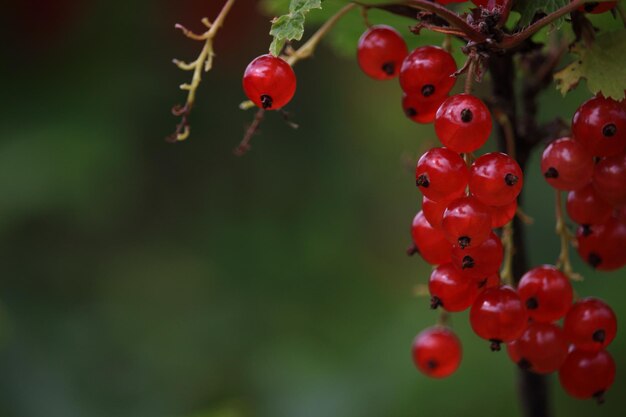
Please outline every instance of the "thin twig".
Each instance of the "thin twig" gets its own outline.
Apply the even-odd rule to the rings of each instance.
[[[573,233],[568,228],[564,220],[564,209],[563,207],[561,191],[556,190],[556,202],[555,206],[556,220],[556,234],[560,237],[561,247],[560,252],[556,266],[568,277],[572,280],[577,281],[582,281],[582,276],[574,271],[571,263],[570,254],[570,244],[574,237]]]
[[[265,114],[265,110],[260,107],[255,114],[253,121],[247,129],[243,138],[239,145],[235,149],[233,152],[236,156],[243,156],[251,147],[250,143],[255,134],[257,133]]]

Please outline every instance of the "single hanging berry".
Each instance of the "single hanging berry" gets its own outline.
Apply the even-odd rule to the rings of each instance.
[[[540,322],[552,322],[561,319],[569,311],[573,298],[573,290],[568,277],[555,267],[551,265],[544,265],[532,269],[522,276],[517,289],[519,296],[524,303],[527,309],[529,317],[533,320]]]
[[[478,98],[469,94],[460,94],[449,97],[440,107],[437,112],[434,125],[436,133],[438,137],[444,146],[458,153],[466,153],[473,152],[483,146],[491,134],[492,126],[492,121],[490,113],[486,105]]]
[[[418,252],[427,263],[434,265],[442,264],[450,262],[452,246],[447,240],[441,230],[434,229],[428,222],[424,216],[422,211],[418,212],[413,221],[411,231],[413,242]]]
[[[465,163],[459,154],[445,148],[433,148],[424,154],[419,160],[416,169],[416,183],[423,195],[434,201],[450,201],[464,195],[468,182],[469,173]]]
[[[615,378],[616,368],[615,363],[611,355],[607,352],[603,350],[595,352],[583,351],[574,348],[568,355],[564,363],[559,371],[559,380],[561,385],[567,393],[573,397],[581,399],[589,399],[594,398],[599,403],[604,403],[604,394],[612,385]]]
[[[408,54],[408,49],[404,40],[398,31],[389,26],[383,25],[377,25],[369,28],[361,37],[358,44],[357,55],[357,59],[360,66],[364,73],[370,77],[379,80],[385,80],[394,78],[398,76],[403,61]]]
[[[582,104],[573,117],[572,125],[573,139],[581,144],[590,152],[592,156],[610,156],[622,153],[626,150],[626,108],[620,103],[612,99],[600,96],[596,96]]]
[[[605,271],[609,271],[618,269],[626,265],[626,230],[626,223],[615,217],[612,217],[604,223],[597,225],[583,225],[578,228],[576,236],[577,242],[577,250],[580,257],[595,269]]]
[[[258,107],[268,110],[276,110],[285,106],[292,98],[296,89],[296,77],[290,65],[281,58],[268,54],[257,57],[249,64],[244,73],[243,80],[243,85],[244,91],[248,98]]]
[[[541,161],[541,170],[547,182],[556,189],[569,191],[584,187],[590,180],[593,174],[594,168],[594,164],[592,156],[578,143],[568,138],[561,138],[550,143],[543,153]]]
[[[475,198],[470,196],[456,199],[451,202],[444,213],[442,223],[443,230],[448,241],[454,245],[458,246],[462,249],[469,247],[477,247],[486,240],[490,235],[492,222],[490,209]]]
[[[523,182],[523,173],[517,162],[509,156],[503,153],[494,152],[483,155],[474,161],[470,169],[470,177],[469,182],[470,192],[483,203],[492,206],[503,206],[508,205],[515,201],[522,190]]]
[[[462,349],[461,344],[457,336],[448,328],[438,326],[426,329],[417,335],[412,344],[412,357],[417,369],[429,377],[438,378],[443,378],[449,376],[457,370],[460,364],[462,356]]]
[[[457,69],[456,63],[451,55],[443,49],[432,46],[425,46],[416,49],[407,56],[402,65],[399,78],[401,86],[404,92],[408,94],[415,94],[423,98],[428,98],[432,99],[446,97],[454,85],[456,80],[453,76]]]
[[[402,105],[405,115],[414,122],[422,124],[432,123],[435,119],[436,112],[447,96],[441,97],[437,97],[433,99],[424,98],[421,94],[411,94],[403,93]]]
[[[589,2],[579,7],[578,11],[594,14],[599,14],[604,13],[612,9],[617,5],[617,1],[609,1],[605,2]]]
[[[504,250],[500,239],[495,233],[491,232],[488,238],[484,242],[477,246],[472,246],[464,248],[455,245],[452,250],[452,264],[461,272],[464,277],[474,280],[481,280],[485,277],[497,274],[501,266],[504,256]]]
[[[604,201],[598,194],[592,184],[588,185],[580,189],[569,192],[567,198],[566,209],[569,216],[573,221],[581,225],[601,224],[608,221],[613,211],[611,205]]]
[[[567,340],[580,350],[597,351],[603,349],[609,345],[615,337],[617,330],[617,319],[611,307],[600,299],[589,297],[580,300],[573,304],[566,316],[564,322],[564,330]]]
[[[507,350],[512,360],[521,368],[539,374],[548,374],[556,371],[563,365],[568,353],[568,344],[561,328],[554,324],[534,322],[530,322],[528,326],[521,336],[516,340],[507,345]]]
[[[602,199],[614,206],[618,206],[626,204],[626,153],[606,158],[599,161],[596,165],[593,174],[593,186]]]
[[[474,281],[462,275],[460,271],[450,263],[436,267],[431,274],[429,281],[429,291],[431,295],[431,308],[436,308],[441,307],[447,311],[452,312],[457,312],[462,311],[470,307],[474,301],[478,292],[478,288]]]
[[[470,311],[470,321],[472,328],[477,335],[482,338],[491,341],[491,349],[495,351],[500,349],[500,344],[510,342],[520,337],[526,328],[528,317],[524,306],[518,294],[513,288],[506,286],[487,289],[479,294]]]

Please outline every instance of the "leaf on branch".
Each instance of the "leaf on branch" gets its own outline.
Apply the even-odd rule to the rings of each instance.
[[[577,86],[581,79],[586,79],[589,90],[594,94],[601,93],[606,97],[610,97],[618,101],[625,97],[626,63],[626,28],[616,31],[606,32],[597,36],[592,46],[587,49],[583,43],[578,43],[573,47],[571,52],[579,56],[579,59],[554,75],[558,88],[563,95]]]
[[[519,25],[523,27],[530,25],[533,21],[536,14],[539,13],[549,14],[567,5],[572,0],[527,0],[523,1],[519,1],[515,2],[513,9],[521,14]],[[561,26],[563,19],[559,19],[554,23],[556,27]]]
[[[314,9],[322,9],[322,0],[291,0],[289,7],[289,13],[276,18],[272,22],[270,33],[274,38],[270,46],[270,53],[276,57],[280,54],[286,42],[292,40],[301,40],[304,30],[305,17],[307,13]]]

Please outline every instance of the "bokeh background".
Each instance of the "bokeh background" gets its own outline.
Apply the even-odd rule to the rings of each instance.
[[[435,143],[432,126],[420,127],[403,117],[398,83],[369,81],[354,61],[323,45],[312,59],[297,65],[298,93],[288,109],[301,128],[295,132],[276,114],[268,115],[250,153],[239,159],[232,154],[253,114],[236,108],[244,98],[239,81],[247,62],[267,49],[269,20],[254,0],[238,0],[217,40],[215,69],[205,76],[191,120],[192,137],[177,146],[164,142],[177,121],[168,111],[185,97],[176,87],[189,77],[169,63],[173,57],[192,60],[201,47],[172,29],[177,21],[199,30],[201,16],[215,17],[222,0],[52,1],[23,0],[2,6],[0,163],[0,415],[6,417],[296,417],[517,416],[516,371],[504,352],[495,355],[470,330],[465,313],[454,317],[453,324],[464,343],[464,360],[457,374],[446,380],[429,380],[414,369],[408,352],[415,333],[437,321],[426,299],[414,296],[415,285],[426,282],[429,269],[420,259],[405,256],[410,221],[420,205],[411,170],[418,155]],[[532,264],[554,262],[559,250],[553,233],[553,195],[540,178],[536,155],[528,173],[526,211],[536,220],[529,233]],[[622,416],[626,381],[626,340],[621,332],[610,349],[618,364],[618,378],[603,407],[566,397],[553,376],[550,380],[556,416]],[[625,272],[596,274],[577,260],[576,266],[587,278],[575,286],[580,295],[596,295],[609,301],[620,318],[626,317]],[[569,118],[588,94],[583,86],[564,100],[552,89],[541,96],[542,120],[559,115]],[[325,8],[336,11],[342,1],[327,0]],[[371,19],[378,23],[385,16],[373,13]],[[415,46],[429,39],[412,37]],[[409,21],[399,24],[405,34]]]

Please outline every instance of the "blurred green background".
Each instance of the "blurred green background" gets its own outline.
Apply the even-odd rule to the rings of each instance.
[[[516,371],[504,352],[495,355],[470,330],[465,313],[454,317],[453,326],[464,342],[464,360],[458,373],[446,380],[429,380],[414,369],[408,351],[414,334],[437,320],[426,299],[413,296],[415,284],[426,283],[429,269],[419,258],[407,258],[408,228],[420,202],[411,171],[418,155],[435,143],[432,127],[415,125],[402,115],[398,83],[369,81],[353,59],[341,58],[325,46],[312,59],[297,65],[298,93],[288,109],[301,128],[295,132],[276,114],[269,114],[249,154],[239,159],[232,154],[253,114],[236,108],[243,98],[240,82],[245,65],[269,46],[269,18],[261,14],[255,1],[239,0],[217,40],[215,69],[205,77],[191,121],[192,137],[176,146],[163,141],[177,123],[168,110],[185,97],[176,87],[190,78],[170,64],[171,58],[194,59],[200,47],[172,29],[178,21],[200,31],[200,17],[214,17],[223,1],[213,0],[115,2],[68,0],[49,2],[22,0],[2,7],[2,35],[0,155],[0,413],[3,417],[294,417],[517,416]],[[529,231],[532,264],[553,262],[559,252],[553,231],[552,193],[540,178],[535,157],[526,181],[527,211],[536,221]],[[625,389],[626,342],[621,332],[610,349],[618,364],[618,378],[603,407],[566,397],[553,376],[550,381],[557,416],[623,416],[621,397]],[[605,297],[621,318],[626,316],[624,272],[596,274],[577,260],[576,267],[588,278],[575,286],[579,294]],[[542,120],[563,114],[567,119],[589,94],[581,88],[564,100],[552,89],[542,96]],[[336,11],[342,1],[327,0],[325,8]],[[384,15],[372,13],[372,21],[379,22]],[[425,42],[412,36],[412,46]]]

